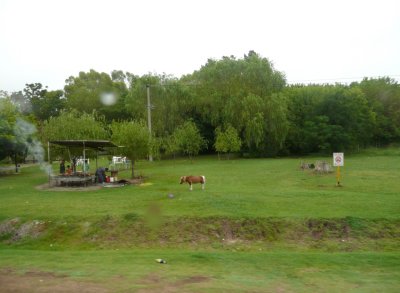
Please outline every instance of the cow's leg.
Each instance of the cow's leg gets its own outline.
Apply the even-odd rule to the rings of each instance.
[[[192,183],[189,183],[190,187],[190,191],[192,191]]]
[[[202,191],[203,189],[204,191],[205,185],[204,181],[202,184],[201,182],[202,187]]]

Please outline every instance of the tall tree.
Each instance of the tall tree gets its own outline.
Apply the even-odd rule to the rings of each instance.
[[[53,116],[58,116],[61,111],[65,106],[65,100],[63,97],[63,91],[59,90],[55,91],[48,91],[47,88],[44,88],[41,83],[34,83],[32,84],[26,84],[26,87],[24,89],[24,95],[26,99],[30,102],[34,116],[40,121],[46,120]]]
[[[291,153],[327,152],[343,150],[349,150],[366,146],[371,142],[375,127],[375,115],[363,93],[359,88],[346,86],[338,84],[336,85],[325,85],[293,86],[286,89],[285,94],[288,98],[289,135],[285,145]]]
[[[66,80],[66,84],[64,88],[68,108],[78,110],[83,112],[90,113],[94,110],[104,115],[107,121],[127,119],[130,115],[125,111],[125,97],[127,93],[126,83],[118,80],[113,81],[109,75],[105,73],[99,73],[94,70],[90,70],[88,73],[84,72],[80,72],[78,77],[71,76]]]
[[[329,117],[329,124],[341,126],[346,135],[350,138],[349,143],[346,147],[348,149],[354,149],[367,146],[371,140],[375,126],[375,113],[371,110],[365,97],[361,90],[356,88],[335,87],[335,91],[326,96],[325,100],[321,104],[318,110],[320,114]]]
[[[318,105],[320,104],[324,97],[327,90],[327,86],[315,85],[310,85],[306,86],[302,85],[294,85],[286,88],[283,94],[287,97],[288,113],[288,134],[285,143],[286,152],[293,154],[304,154],[309,152],[311,143],[304,134],[304,130],[307,122],[313,121],[315,117],[319,115],[316,110]]]
[[[31,113],[32,109],[31,103],[30,102],[25,96],[22,91],[18,91],[16,92],[12,92],[10,95],[10,100],[17,108],[19,112],[23,114],[27,114]]]
[[[400,86],[398,82],[385,76],[384,78],[372,79],[365,78],[362,82],[352,84],[352,86],[360,88],[364,94],[371,108],[376,114],[376,127],[373,132],[373,140],[376,145],[386,145],[392,142],[400,142]]]
[[[268,153],[276,153],[286,135],[285,125],[286,101],[280,96],[276,96],[283,88],[286,82],[284,74],[274,69],[272,62],[251,50],[243,59],[237,59],[233,56],[224,57],[220,60],[210,59],[200,70],[182,78],[183,82],[192,84],[195,98],[195,118],[200,117],[197,122],[204,136],[210,141],[214,141],[214,133],[208,130],[230,123],[238,130],[245,146],[249,148],[253,154],[264,155]],[[278,108],[279,115],[275,117],[275,113],[267,107],[275,106],[275,100],[283,99],[278,104],[283,106]],[[275,142],[272,138],[277,138],[277,131],[273,130],[282,122],[283,138],[278,138]],[[274,136],[267,139],[263,138],[265,134]],[[272,121],[279,116],[280,121]]]
[[[147,121],[148,109],[147,93],[149,92],[151,105],[152,131],[156,137],[166,137],[172,133],[176,127],[191,117],[193,107],[191,101],[190,91],[177,80],[171,76],[165,75],[144,75],[136,79],[129,91],[126,102],[127,111],[132,114],[135,119],[139,119]]]
[[[269,96],[262,97],[252,94],[242,98],[234,98],[229,101],[224,110],[224,120],[234,126],[241,133],[241,137],[244,145],[243,151],[248,152],[254,156],[259,155],[276,155],[282,149],[288,130],[286,99],[282,95],[273,94]]]

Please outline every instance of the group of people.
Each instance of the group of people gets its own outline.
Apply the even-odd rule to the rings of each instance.
[[[70,175],[76,174],[76,158],[73,158],[72,163],[72,167],[69,165],[65,166],[65,160],[61,160],[60,165],[60,174],[69,176]],[[100,167],[95,171],[96,182],[101,183],[107,182],[106,181],[106,173],[108,170],[108,168]],[[82,171],[85,175],[89,174],[89,170],[90,168],[88,160],[85,160],[85,162],[82,166]]]
[[[59,170],[61,175],[69,175],[76,174],[76,162],[77,162],[76,158],[73,158],[72,161],[72,167],[69,165],[65,166],[65,159],[61,160],[60,165],[60,170]],[[82,172],[85,174],[89,174],[89,170],[90,168],[88,160],[86,158],[85,162],[86,163],[82,165]]]
[[[72,175],[73,171],[71,167],[69,166],[71,165],[67,165],[67,169],[65,166],[65,160],[61,160],[60,165],[60,174],[63,175]]]

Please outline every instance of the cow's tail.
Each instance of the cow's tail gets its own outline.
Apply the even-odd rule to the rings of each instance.
[[[203,178],[203,184],[207,183],[206,182],[206,179],[204,175],[200,176]]]

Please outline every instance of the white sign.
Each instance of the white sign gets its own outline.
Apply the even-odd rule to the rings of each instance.
[[[344,166],[344,153],[333,153],[333,166]]]

